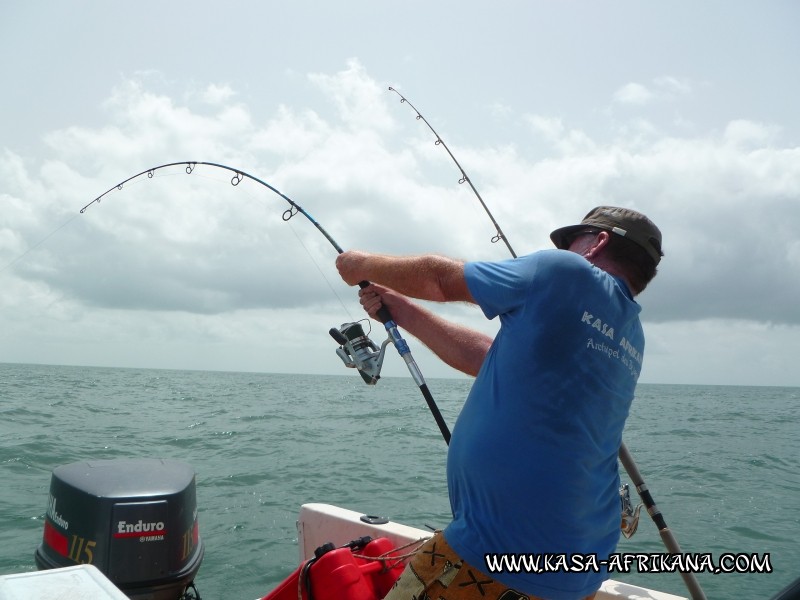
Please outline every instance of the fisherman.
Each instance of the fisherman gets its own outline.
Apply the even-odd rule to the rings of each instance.
[[[655,275],[661,256],[661,232],[647,216],[629,209],[605,206],[592,209],[580,224],[559,228],[549,235],[556,248],[501,262],[465,262],[434,255],[401,257],[351,251],[339,254],[336,265],[344,281],[351,285],[367,280],[373,283],[359,291],[361,304],[373,319],[384,305],[398,325],[416,337],[449,365],[476,378],[455,425],[448,453],[447,478],[453,521],[441,532],[437,532],[416,554],[386,598],[390,600],[467,600],[572,600],[593,598],[607,574],[602,562],[615,550],[621,529],[617,455],[641,366],[644,340],[636,297]],[[409,299],[477,304],[489,320],[500,316],[500,330],[494,338],[442,318]]]

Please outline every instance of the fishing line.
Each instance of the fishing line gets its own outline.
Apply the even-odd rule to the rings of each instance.
[[[0,272],[2,272],[19,262],[31,252],[40,246],[58,232],[70,224],[80,216],[76,215],[69,218],[66,222],[59,226],[49,233],[43,238],[31,246],[20,255],[7,264],[0,268]]]
[[[351,320],[353,317],[343,300],[326,275],[321,267],[312,254],[309,248],[305,244],[298,233],[292,225],[291,222],[287,222],[287,224],[294,235],[298,242],[303,248],[332,293],[336,298],[344,311]]]
[[[658,509],[647,486],[644,481],[632,456],[625,443],[621,442],[618,455],[621,462],[637,490],[643,503],[655,524],[668,551],[674,554],[680,554],[681,550],[677,540],[668,527],[662,514]],[[457,166],[463,175],[458,184],[468,182],[496,229],[497,233],[491,240],[494,244],[502,238],[513,258],[518,258],[501,229],[473,184],[451,152],[439,135],[417,109],[399,92],[391,86],[387,89],[398,94],[401,103],[407,103],[416,113],[416,118],[423,121],[437,138],[435,144],[443,146]],[[706,600],[706,597],[693,573],[687,572],[679,572],[693,600]]]
[[[345,304],[342,298],[329,279],[309,248],[305,243],[296,229],[288,219],[286,223],[298,242],[305,252],[333,295],[349,318],[353,319],[352,314]],[[247,190],[237,185],[239,191],[253,202],[260,206],[264,206],[262,197],[256,197]],[[209,176],[202,174],[197,174],[197,177],[203,178],[218,183],[227,183],[219,178]],[[156,173],[153,177],[168,176],[174,176],[178,174],[172,173],[161,175]],[[193,175],[197,172],[193,170]]]
[[[398,353],[404,361],[412,377],[419,388],[446,442],[450,441],[450,432],[436,404],[421,372],[408,346],[387,308],[383,305],[376,315],[384,325],[388,336],[379,352],[372,342],[363,335],[363,330],[358,323],[345,324],[339,329],[332,328],[329,332],[341,346],[336,352],[348,366],[357,368],[365,382],[372,384],[377,383],[386,345],[390,343],[394,345]],[[327,240],[340,255],[345,251],[326,230],[300,205],[268,183],[242,170],[217,163],[198,161],[181,161],[164,164],[144,170],[113,186],[79,210],[81,215],[90,207],[101,202],[106,195],[123,189],[125,185],[146,175],[151,180],[157,172],[170,167],[183,166],[187,175],[191,175],[199,164],[227,171],[233,174],[229,182],[235,187],[245,180],[250,180],[267,188],[285,200],[290,206],[282,213],[282,219],[287,222],[300,212]],[[358,284],[362,288],[369,286],[370,282],[363,281]]]

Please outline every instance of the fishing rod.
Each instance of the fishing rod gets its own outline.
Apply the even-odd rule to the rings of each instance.
[[[505,244],[514,259],[517,257],[507,238],[470,179],[460,164],[441,137],[414,105],[397,90],[391,86],[387,89],[396,93],[400,98],[400,103],[406,103],[415,111],[417,120],[422,120],[436,137],[435,145],[441,145],[447,152],[460,171],[462,176],[458,181],[459,184],[468,183],[470,187],[478,199],[481,205],[493,224],[496,230],[496,235],[491,238],[491,242],[495,243],[502,240]]]
[[[647,486],[632,456],[625,443],[621,442],[620,448],[618,453],[619,459],[635,487],[647,511],[657,528],[665,546],[671,554],[681,554],[681,549],[676,538],[668,527],[662,514],[657,507]],[[462,173],[459,183],[468,182],[489,217],[496,228],[497,234],[492,240],[493,244],[501,238],[508,248],[513,258],[518,258],[499,226],[469,178],[442,139],[420,112],[402,94],[390,86],[388,89],[398,94],[401,99],[401,103],[408,103],[417,114],[417,119],[422,120],[437,137],[436,144],[441,144],[447,151]],[[623,507],[622,530],[627,539],[635,533],[638,523],[640,506],[633,510],[626,485],[620,492]],[[685,572],[679,572],[693,600],[707,600],[705,595],[693,573]]]
[[[663,543],[671,554],[682,554],[681,548],[676,538],[668,526],[662,514],[658,508],[630,452],[623,441],[619,451],[619,457],[646,508],[657,528]],[[706,597],[695,576],[692,572],[678,571],[682,578],[693,600],[705,600]]]
[[[412,377],[419,388],[446,442],[450,441],[450,432],[419,368],[388,309],[384,305],[377,314],[384,325],[388,336],[380,348],[370,340],[359,323],[345,323],[339,328],[331,328],[329,333],[340,346],[337,350],[337,354],[348,367],[356,368],[367,384],[374,385],[380,377],[380,372],[386,347],[389,343],[393,344],[406,365]],[[339,255],[345,251],[324,228],[300,205],[268,183],[242,170],[217,163],[198,161],[181,161],[164,164],[144,170],[113,186],[80,209],[80,215],[94,204],[99,204],[105,196],[116,190],[122,190],[125,184],[145,175],[151,180],[157,171],[181,165],[190,176],[198,164],[224,170],[233,173],[230,184],[237,187],[244,179],[248,179],[267,188],[285,200],[290,206],[282,215],[283,220],[287,222],[298,213],[306,217],[334,248]],[[362,281],[358,284],[362,289],[370,284],[366,281]]]

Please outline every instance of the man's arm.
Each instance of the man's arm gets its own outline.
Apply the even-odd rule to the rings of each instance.
[[[392,289],[404,295],[420,299],[443,302],[448,301],[464,301],[476,303],[468,289],[464,275],[464,262],[440,256],[430,255],[405,257],[374,254],[357,251],[349,251],[338,255],[336,265],[343,280],[350,285],[355,285],[363,281],[374,282]]]
[[[361,302],[370,317],[377,318],[377,312],[382,306],[386,306],[397,324],[420,340],[448,365],[469,375],[476,376],[492,343],[492,337],[464,326],[445,320],[400,294],[378,285],[371,285],[359,291]]]

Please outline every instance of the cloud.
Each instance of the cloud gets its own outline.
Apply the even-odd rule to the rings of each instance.
[[[222,85],[210,84],[202,93],[201,97],[204,102],[214,105],[221,105],[231,100],[237,93],[228,85]]]
[[[661,76],[653,79],[647,84],[635,82],[628,82],[618,89],[613,95],[613,100],[617,103],[625,105],[636,105],[641,106],[650,104],[656,101],[674,100],[692,93],[692,86],[688,81],[670,76]]]
[[[538,115],[526,115],[522,118],[530,127],[534,133],[550,143],[554,149],[558,150],[562,155],[569,156],[590,154],[596,151],[595,142],[584,132],[575,128],[567,129],[560,118]]]
[[[632,104],[641,105],[649,103],[656,95],[642,84],[630,82],[624,85],[615,92],[613,97],[616,102],[624,104]]]
[[[645,325],[647,343],[642,377],[652,382],[672,383],[730,385],[796,385],[798,378],[788,374],[795,371],[798,327],[748,320],[712,318]]]
[[[386,99],[386,86],[381,85],[368,76],[363,66],[355,59],[349,59],[346,69],[333,75],[319,73],[309,74],[309,80],[322,91],[329,95],[337,108],[341,122],[356,130],[383,131],[392,129],[395,120],[390,116]]]
[[[489,114],[493,117],[498,120],[504,120],[512,116],[513,116],[513,109],[506,104],[499,102],[494,102],[489,105]]]
[[[698,137],[649,136],[634,140],[624,136],[604,144],[594,141],[577,146],[570,141],[584,136],[555,120],[539,117],[529,119],[557,150],[570,154],[535,164],[529,172],[527,187],[542,201],[568,203],[578,208],[578,204],[620,204],[638,208],[651,215],[663,231],[666,257],[651,292],[647,292],[648,318],[660,321],[679,320],[686,317],[748,319],[795,324],[800,323],[800,278],[786,275],[796,272],[795,252],[797,235],[793,231],[800,223],[800,148],[777,147],[778,127],[742,120],[729,123],[722,133],[710,132]]]
[[[692,90],[692,86],[687,80],[683,80],[672,76],[662,76],[653,79],[653,84],[660,92],[674,96],[682,96],[691,94]]]
[[[437,252],[469,259],[507,258],[506,248],[488,242],[495,231],[468,186],[455,184],[458,174],[449,157],[357,61],[350,61],[340,72],[310,74],[306,81],[337,109],[331,113],[313,104],[283,104],[260,123],[230,87],[208,84],[206,96],[157,94],[138,79],[127,80],[109,92],[100,126],[64,127],[46,136],[48,156],[37,162],[6,148],[0,166],[4,215],[0,225],[0,267],[5,292],[3,306],[8,331],[21,331],[22,322],[40,323],[44,315],[64,328],[50,347],[62,347],[83,328],[97,339],[142,330],[169,344],[169,331],[179,325],[209,332],[222,348],[234,343],[250,319],[263,323],[313,314],[315,323],[330,326],[359,315],[354,292],[339,281],[333,265],[336,250],[302,214],[286,222],[280,217],[290,205],[279,196],[250,179],[231,186],[232,173],[200,165],[189,175],[181,165],[143,176],[115,190],[114,184],[138,172],[166,162],[190,159],[228,164],[259,177],[304,207],[340,245],[393,253]],[[658,276],[641,298],[645,319],[663,334],[669,326],[673,342],[650,346],[671,359],[682,351],[675,337],[691,335],[692,323],[703,323],[705,335],[737,328],[743,348],[749,336],[779,335],[787,341],[800,325],[800,244],[800,148],[782,145],[779,126],[743,119],[691,136],[667,135],[657,124],[631,120],[610,122],[611,134],[602,138],[554,115],[513,115],[504,109],[504,118],[526,124],[529,143],[545,144],[547,159],[533,161],[519,142],[498,146],[460,144],[457,155],[519,255],[549,246],[549,230],[579,220],[593,205],[627,205],[649,214],[663,230],[666,255]],[[619,102],[652,101],[658,93],[689,94],[689,85],[668,77],[645,86],[629,84],[616,96]],[[80,216],[77,210],[109,188],[110,193]],[[473,323],[492,328],[470,312]]]
[[[653,129],[634,142],[628,137],[601,141],[553,116],[523,115],[534,132],[557,150],[555,157],[532,164],[513,147],[460,147],[461,159],[478,173],[485,197],[511,241],[527,252],[546,244],[548,229],[580,218],[593,204],[626,204],[651,214],[664,232],[667,257],[649,298],[651,319],[737,318],[799,323],[800,279],[782,277],[796,266],[796,203],[800,194],[799,149],[775,147],[779,130],[773,126],[742,120],[730,122],[723,132],[691,138],[662,137]],[[9,196],[18,223],[0,237],[9,254],[24,247],[19,235],[41,235],[43,228],[31,222],[31,206],[19,196],[25,189],[39,190],[41,218],[50,211],[63,215],[67,196],[78,206],[114,182],[164,157],[198,156],[269,176],[271,183],[314,205],[311,210],[328,229],[379,248],[423,250],[435,241],[440,250],[466,257],[478,255],[472,239],[484,239],[491,227],[466,188],[425,181],[424,163],[436,154],[444,169],[448,158],[436,145],[397,149],[393,141],[398,125],[390,111],[391,99],[357,62],[350,62],[345,70],[332,75],[312,74],[308,79],[331,97],[339,112],[327,120],[311,108],[282,106],[262,128],[256,127],[246,105],[223,106],[208,116],[130,81],[114,89],[107,104],[109,123],[98,129],[67,127],[46,137],[53,156],[34,175],[21,158],[7,151],[6,170],[17,194]],[[277,286],[255,286],[252,273],[263,272],[290,279],[306,299],[321,291],[312,274],[294,274],[280,245],[292,243],[280,215],[287,207],[283,200],[249,181],[238,189],[228,184],[231,174],[200,166],[188,177],[181,166],[127,184],[83,215],[81,225],[62,233],[58,244],[73,249],[67,253],[48,248],[16,269],[20,276],[45,283],[96,306],[184,310],[213,313],[248,307],[287,306],[294,300]],[[325,262],[325,242],[311,231],[304,242]],[[736,294],[744,270],[755,289]],[[769,239],[769,244],[742,244],[741,239]],[[400,235],[386,235],[386,219]],[[130,273],[111,286],[116,272]]]
[[[769,125],[740,119],[729,122],[725,127],[723,139],[729,144],[733,146],[744,147],[755,149],[761,148],[770,145],[777,140],[779,132],[779,128]]]

